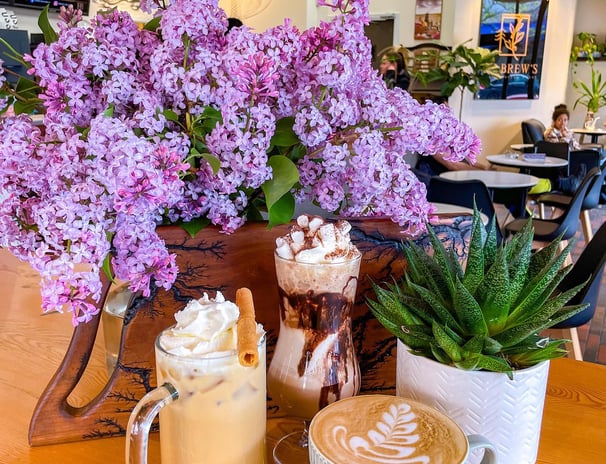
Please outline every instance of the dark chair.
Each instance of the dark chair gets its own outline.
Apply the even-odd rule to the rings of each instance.
[[[569,169],[570,161],[570,148],[568,143],[564,142],[550,142],[545,140],[541,140],[535,143],[535,152],[540,153],[545,153],[546,155],[566,160],[568,163],[565,168],[553,169],[548,168],[546,169],[533,171],[533,175],[548,178],[555,184],[559,176],[568,176],[570,173]]]
[[[566,304],[575,305],[589,303],[588,307],[579,313],[560,323],[553,326],[554,329],[563,329],[569,331],[564,336],[572,340],[574,357],[579,360],[583,360],[576,328],[585,324],[591,320],[596,309],[606,258],[606,223],[603,223],[594,236],[586,245],[573,267],[558,286],[558,291],[563,292],[589,280],[585,287]]]
[[[521,126],[523,141],[524,144],[535,144],[539,141],[544,140],[544,133],[546,129],[545,125],[540,121],[536,119],[529,119],[521,122]]]
[[[441,92],[441,87],[444,81],[437,81],[429,82],[424,84],[417,76],[421,73],[425,73],[439,66],[440,64],[440,55],[450,50],[450,47],[435,43],[422,43],[407,48],[408,66],[411,76],[411,80],[408,91],[413,97],[423,103],[427,100],[440,101],[444,99]]]
[[[596,177],[600,175],[600,168],[593,168],[585,177],[577,190],[573,196],[568,206],[560,216],[548,219],[517,219],[512,221],[505,225],[505,230],[507,235],[518,233],[523,229],[528,220],[532,220],[532,224],[534,229],[534,239],[538,242],[551,242],[563,233],[561,246],[563,249],[566,245],[566,241],[574,236],[578,228],[579,220],[582,204],[589,187]]]
[[[452,204],[473,209],[474,203],[474,199],[478,210],[484,214],[488,219],[487,230],[493,217],[495,222],[497,240],[499,244],[503,238],[502,232],[497,220],[495,209],[490,193],[484,183],[478,180],[473,180],[457,181],[435,176],[430,178],[427,194],[428,201],[433,202]]]
[[[589,215],[589,211],[599,205],[602,188],[606,177],[606,161],[602,166],[600,174],[594,178],[588,189],[581,206],[580,219],[586,243],[589,243],[593,236],[593,232]],[[564,209],[568,208],[572,200],[572,196],[559,193],[548,193],[539,196],[536,201],[541,206],[548,206],[554,208]],[[544,207],[539,209],[543,211]]]
[[[583,149],[579,150],[570,151],[569,162],[569,171],[571,175],[576,175],[583,174],[590,171],[593,167],[600,167],[600,154],[599,150],[593,149]]]

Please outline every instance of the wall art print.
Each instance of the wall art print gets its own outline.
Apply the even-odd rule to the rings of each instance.
[[[414,40],[438,40],[441,38],[442,6],[442,0],[416,0],[415,15],[415,25]]]
[[[498,50],[497,63],[500,67],[503,78],[492,80],[491,85],[480,90],[475,97],[479,99],[535,99],[539,98],[549,0],[482,0],[482,6],[480,26],[480,46],[492,50]]]

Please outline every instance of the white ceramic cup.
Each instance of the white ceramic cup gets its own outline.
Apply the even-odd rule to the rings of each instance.
[[[421,403],[405,398],[386,395],[362,395],[341,400],[322,409],[312,420],[309,430],[309,448],[310,464],[361,464],[378,463],[382,464],[435,463],[463,464],[472,449],[484,448],[483,464],[497,464],[497,459],[495,449],[490,442],[480,435],[466,436],[460,427],[451,419],[442,413]]]

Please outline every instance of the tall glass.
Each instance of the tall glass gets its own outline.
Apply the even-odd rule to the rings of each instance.
[[[266,456],[265,436],[266,432],[266,387],[265,334],[259,340],[259,363],[257,367],[245,367],[239,364],[237,350],[207,354],[199,356],[182,356],[169,353],[161,346],[162,333],[155,342],[156,367],[159,387],[146,395],[133,410],[127,428],[126,462],[130,464],[146,464],[148,435],[152,421],[159,411],[160,423],[161,464],[264,464]]]
[[[342,398],[354,396],[359,392],[361,382],[360,371],[353,344],[351,314],[355,299],[361,256],[337,263],[306,264],[283,258],[276,254],[275,261],[279,295],[280,330],[272,361],[268,373],[268,388],[271,396],[286,414],[308,421],[323,407]],[[274,451],[275,462],[283,462],[275,455],[280,452],[278,446]],[[279,443],[279,446],[293,448],[292,444]],[[303,457],[308,451],[303,449]]]

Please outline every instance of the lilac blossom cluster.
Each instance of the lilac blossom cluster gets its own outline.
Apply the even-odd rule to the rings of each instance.
[[[446,154],[447,159],[474,161],[480,147],[478,138],[443,105],[420,105],[403,90],[388,90],[370,64],[371,50],[363,28],[369,22],[368,0],[322,0],[317,3],[339,12],[333,19],[301,32],[287,20],[282,25],[257,34],[245,27],[227,30],[227,19],[216,0],[173,0],[168,7],[164,1],[146,0],[140,6],[160,19],[158,28],[139,28],[128,14],[115,10],[99,13],[88,27],[78,27],[79,11],[62,10],[57,41],[39,46],[27,59],[42,91],[38,94],[46,109],[43,132],[25,115],[4,118],[0,126],[0,244],[41,272],[43,311],[72,310],[74,324],[89,320],[96,312],[101,289],[100,273],[108,261],[116,278],[130,282],[130,290],[149,296],[151,283],[170,289],[179,270],[156,229],[158,224],[206,218],[229,234],[242,226],[253,199],[262,196],[261,186],[280,175],[269,164],[278,122],[289,117],[300,148],[292,159],[300,175],[291,192],[298,202],[311,201],[330,212],[346,215],[387,215],[412,234],[422,230],[431,210],[423,187],[404,160],[404,153]]]

